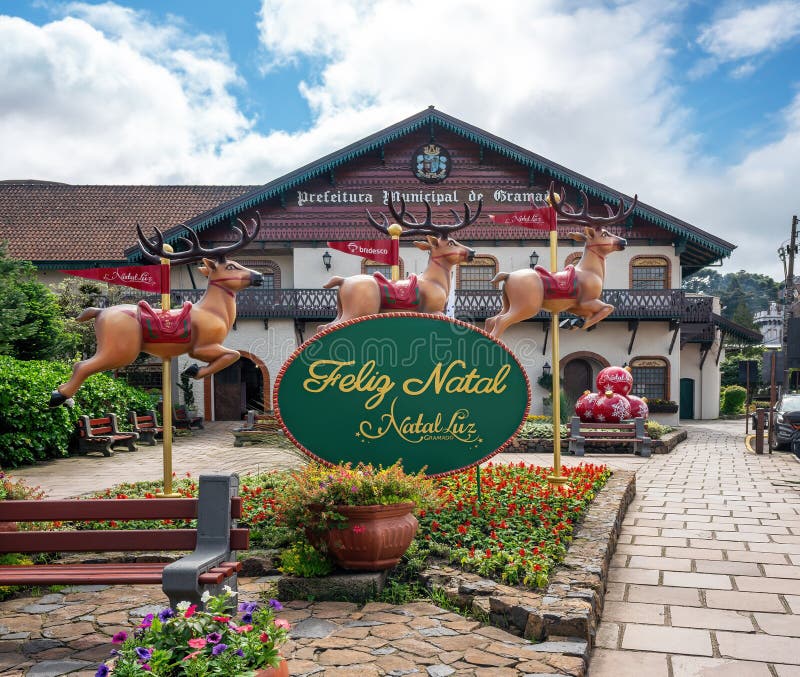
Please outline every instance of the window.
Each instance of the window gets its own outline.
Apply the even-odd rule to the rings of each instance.
[[[391,265],[364,259],[363,258],[361,270],[362,274],[371,275],[375,273],[381,273],[386,279],[391,280]],[[399,261],[399,279],[404,279],[404,263],[401,258]]]
[[[580,260],[582,256],[582,252],[573,252],[566,257],[564,266],[571,265],[576,265]]]
[[[666,360],[659,358],[636,358],[630,363],[633,379],[632,394],[641,397],[645,397],[649,400],[657,399],[664,400],[669,400],[669,366]]]
[[[261,288],[269,290],[280,288],[280,267],[273,261],[266,259],[241,259],[237,258],[236,261],[246,267],[261,273],[263,277]]]
[[[642,257],[634,257],[631,263],[631,289],[667,289],[670,287],[669,272],[669,261],[663,257]]]
[[[491,290],[495,287],[490,283],[497,271],[497,262],[493,257],[483,256],[478,256],[471,262],[466,262],[459,265],[458,270],[457,288],[463,290]]]

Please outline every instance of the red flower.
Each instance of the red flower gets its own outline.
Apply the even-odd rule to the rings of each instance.
[[[186,610],[184,614],[185,617],[188,618],[192,616],[196,613],[197,608],[197,604],[194,604],[189,606]]]

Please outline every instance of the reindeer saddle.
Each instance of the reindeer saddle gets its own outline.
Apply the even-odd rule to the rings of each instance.
[[[143,341],[149,343],[187,343],[191,341],[191,323],[190,312],[192,308],[192,302],[184,302],[183,308],[167,311],[152,308],[146,301],[142,300],[138,302],[138,316],[141,327]]]
[[[380,273],[375,272],[373,276],[379,286],[381,298],[381,308],[387,310],[416,310],[420,303],[420,292],[418,286],[417,275],[411,274],[407,279],[395,282],[388,280]]]
[[[534,269],[541,279],[544,287],[544,300],[568,300],[577,298],[578,292],[576,271],[573,265],[566,266],[565,270],[553,273],[541,266],[537,265]]]

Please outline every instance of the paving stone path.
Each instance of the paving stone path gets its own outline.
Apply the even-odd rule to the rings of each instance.
[[[589,669],[589,677],[693,677],[697,676],[800,677],[800,464],[789,453],[757,456],[745,451],[741,422],[693,423],[688,440],[669,455],[640,459],[631,455],[590,457],[586,460],[637,470],[638,494],[628,513],[610,575],[606,605]],[[290,602],[283,614],[293,625],[293,636],[285,651],[293,675],[343,676],[394,675],[438,675],[490,676],[579,674],[585,645],[575,647],[574,656],[552,653],[509,634],[423,602],[404,605]],[[24,597],[0,603],[0,674],[16,676],[94,675],[98,662],[109,655],[110,638],[165,602],[157,586],[73,588],[43,597]],[[43,486],[51,496],[77,495],[122,481],[160,476],[160,446],[131,454],[120,452],[112,459],[70,459],[13,473]],[[221,467],[242,470],[296,462],[277,450],[233,448],[230,432],[219,424],[207,433],[176,444],[179,472]],[[247,578],[240,583],[243,599],[255,599],[269,581]],[[497,460],[548,463],[550,457],[503,455]],[[564,458],[569,465],[583,459]]]

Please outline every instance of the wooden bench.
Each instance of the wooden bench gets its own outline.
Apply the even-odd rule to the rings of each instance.
[[[646,458],[651,455],[651,440],[645,431],[644,419],[640,418],[633,419],[633,421],[617,423],[581,422],[578,417],[572,417],[570,423],[569,452],[577,456],[583,456],[585,452],[585,444],[597,442],[632,445],[634,453]]]
[[[273,412],[258,413],[253,410],[248,410],[245,421],[242,427],[233,430],[235,447],[243,447],[246,443],[253,444],[260,442],[268,441],[269,437],[275,435],[283,435],[283,431]]]
[[[152,446],[156,446],[156,437],[163,437],[163,427],[159,426],[157,416],[155,410],[148,410],[144,415],[138,416],[135,411],[128,411],[128,420],[134,432],[138,434],[141,442]]]
[[[118,521],[151,519],[162,520],[197,519],[197,528],[136,530],[116,529],[55,531],[22,531],[0,532],[0,553],[39,553],[143,551],[194,551],[174,562],[146,562],[9,565],[0,566],[0,585],[43,586],[58,584],[161,584],[172,606],[183,600],[198,604],[205,589],[217,595],[225,584],[236,590],[238,572],[242,567],[235,559],[235,550],[248,549],[249,529],[237,528],[235,519],[241,516],[242,504],[238,495],[239,481],[235,473],[200,475],[198,499],[181,498],[0,501],[0,521],[24,522],[96,520]]]
[[[193,428],[200,429],[204,429],[203,418],[202,416],[198,416],[195,412],[189,412],[183,407],[177,407],[174,409],[173,424],[176,428],[190,430]]]
[[[76,424],[78,431],[78,454],[84,454],[95,451],[99,451],[106,457],[111,456],[113,447],[125,446],[129,451],[137,451],[136,442],[140,436],[134,432],[123,432],[118,429],[116,414],[110,413],[104,417],[94,418],[84,415],[80,417]]]

